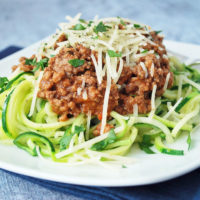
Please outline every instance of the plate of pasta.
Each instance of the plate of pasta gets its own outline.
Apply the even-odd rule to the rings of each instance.
[[[200,76],[198,59],[200,46],[170,41],[163,41],[162,31],[155,31],[149,26],[127,19],[119,17],[85,20],[79,14],[73,18],[66,16],[68,22],[60,23],[58,28],[54,34],[0,61],[0,122],[0,168],[18,173],[44,179],[67,183],[98,186],[125,186],[150,184],[170,179],[186,173],[200,166],[199,152],[200,148],[200,133],[198,127],[200,120]]]

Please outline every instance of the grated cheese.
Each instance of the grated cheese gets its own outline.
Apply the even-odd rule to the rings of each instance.
[[[100,132],[101,136],[104,132],[104,129],[106,125],[107,116],[107,112],[109,99],[111,84],[111,78],[109,72],[107,72],[107,84],[105,93],[104,98],[103,110],[102,115],[102,119]]]
[[[29,114],[27,115],[30,117],[33,115],[35,107],[37,96],[39,89],[39,84],[41,80],[43,75],[43,71],[41,71],[36,82],[36,87],[34,89],[32,101]]]
[[[138,115],[138,104],[134,104],[133,107],[133,111],[134,117],[137,117]]]
[[[183,98],[181,97],[176,103],[176,104],[169,109],[168,113],[165,113],[167,114],[162,117],[165,119],[166,119],[171,115],[174,110],[175,112],[176,107],[179,105]],[[170,103],[172,102],[167,102]]]
[[[146,67],[144,63],[145,62],[140,62],[140,65],[145,73],[145,78],[149,77],[148,76],[148,72]]]
[[[88,98],[86,88],[83,92],[82,96],[84,100],[88,100],[86,99]]]
[[[150,71],[151,77],[155,76],[154,75],[154,63],[152,63]]]
[[[167,89],[169,80],[170,78],[170,72],[169,72],[166,77],[165,83],[163,89],[165,91]]]

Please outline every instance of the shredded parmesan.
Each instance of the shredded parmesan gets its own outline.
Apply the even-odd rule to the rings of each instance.
[[[101,136],[104,132],[104,129],[106,125],[107,115],[108,104],[110,92],[111,84],[111,78],[109,72],[107,74],[107,84],[105,93],[104,98],[103,110],[102,115],[101,129],[100,132]]]
[[[184,81],[190,84],[196,88],[200,91],[200,85],[191,80],[184,76],[183,79]]]
[[[70,149],[67,149],[63,151],[58,153],[54,156],[56,156],[56,158],[60,158],[67,155],[71,153],[73,153],[81,149],[88,148],[89,148],[94,144],[99,142],[103,140],[108,137],[109,132],[108,132],[106,133],[105,133],[101,135],[87,141],[83,143],[77,145]],[[122,129],[118,129],[122,127],[117,127],[119,128],[115,128],[114,131],[117,135],[117,133],[121,132]]]
[[[150,73],[152,78],[154,75],[154,63],[152,62]]]
[[[84,100],[87,100],[88,96],[87,97],[87,92],[88,91],[84,90],[82,96]]]
[[[170,72],[169,72],[166,77],[165,83],[163,89],[165,91],[167,89],[169,80],[170,78]]]
[[[98,65],[96,59],[92,53],[91,56],[91,57],[95,67],[97,78],[99,84],[101,84],[101,74],[100,74]]]
[[[146,67],[144,63],[145,62],[140,62],[140,65],[145,73],[145,78],[149,77],[148,76],[148,72]]]
[[[149,117],[151,119],[152,119],[155,112],[156,107],[155,102],[156,95],[157,85],[154,85],[153,88],[151,98],[151,111]]]
[[[133,107],[133,111],[134,117],[137,117],[138,115],[138,104],[134,104]]]
[[[39,89],[39,84],[41,80],[43,75],[43,71],[41,71],[36,82],[36,85],[34,89],[32,101],[29,114],[27,115],[30,117],[33,115],[35,107],[37,96]]]
[[[179,105],[183,98],[181,97],[176,103],[173,107],[171,107],[167,114],[162,117],[165,119],[166,119],[171,115],[174,110],[175,112],[176,107]],[[171,103],[170,101],[169,103]]]

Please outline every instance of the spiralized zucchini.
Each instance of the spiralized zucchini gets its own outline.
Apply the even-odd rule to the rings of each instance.
[[[171,69],[174,73],[175,79],[174,85],[171,89],[167,89],[159,101],[160,103],[156,108],[153,114],[140,115],[131,114],[133,115],[123,116],[113,111],[111,113],[111,118],[107,123],[115,127],[108,132],[95,137],[92,132],[100,122],[92,115],[88,126],[88,117],[81,113],[78,117],[70,119],[62,123],[58,119],[58,115],[51,110],[50,103],[42,99],[37,98],[32,116],[30,118],[29,114],[32,102],[36,79],[33,73],[21,73],[8,82],[7,88],[0,93],[0,116],[1,120],[0,127],[0,141],[7,143],[9,141],[34,156],[50,157],[53,161],[73,164],[91,162],[115,161],[121,163],[131,162],[128,157],[121,157],[128,153],[133,144],[137,144],[143,150],[149,154],[161,152],[161,153],[175,155],[184,155],[184,151],[180,149],[179,150],[168,148],[167,144],[178,139],[179,135],[184,134],[188,134],[187,142],[190,147],[191,142],[191,138],[190,134],[195,126],[199,124],[199,112],[200,92],[197,86],[200,80],[194,77],[200,77],[199,72],[191,67],[181,63],[174,56],[170,60]],[[180,77],[183,80],[180,86]]]

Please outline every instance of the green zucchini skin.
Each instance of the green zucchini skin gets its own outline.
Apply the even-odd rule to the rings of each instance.
[[[163,144],[161,138],[159,137],[158,136],[155,140],[155,145],[156,149],[162,153],[172,155],[182,156],[184,155],[184,151],[183,150],[179,150],[168,148]]]
[[[188,96],[184,98],[176,108],[175,111],[178,112],[179,112],[184,105],[194,97],[200,94],[200,92],[194,92],[192,93]]]
[[[33,72],[23,72],[19,74],[15,77],[9,81],[4,90],[1,90],[0,94],[1,93],[11,88],[15,81],[16,81],[22,76],[26,74],[33,74]]]
[[[4,103],[2,113],[2,127],[4,131],[7,136],[12,137],[12,135],[9,131],[7,126],[7,122],[6,117],[8,105],[12,94],[14,92],[14,88],[8,95]]]
[[[38,156],[37,151],[36,153],[36,148],[31,149],[27,144],[27,141],[30,140],[35,143],[35,145],[41,146],[40,145],[41,143],[47,147],[47,153],[44,153],[47,156],[51,156],[55,151],[54,147],[51,141],[46,137],[34,132],[25,132],[16,137],[14,141],[13,142],[17,147],[26,151],[32,155],[33,156]],[[42,153],[43,155],[43,152],[41,152]]]

